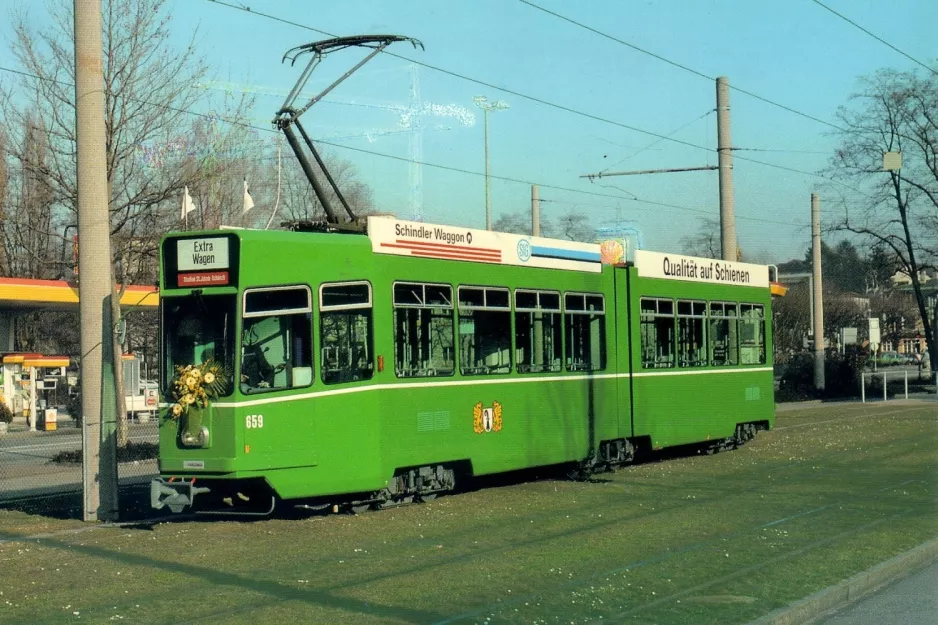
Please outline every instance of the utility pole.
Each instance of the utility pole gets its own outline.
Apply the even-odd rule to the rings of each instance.
[[[108,186],[106,177],[105,110],[102,59],[101,0],[74,0],[77,158],[79,254],[80,277],[79,296],[81,331],[81,358],[83,453],[83,517],[85,521],[117,520],[116,447],[114,437],[114,398],[106,393],[102,377],[109,364],[113,368],[113,331],[110,312],[112,289]],[[112,417],[106,425],[105,413]],[[112,377],[110,391],[114,393]],[[111,363],[106,360],[110,353]]]
[[[730,127],[729,87],[727,77],[721,76],[716,79],[717,111],[718,151],[721,237],[722,260],[737,261],[738,257],[734,210],[732,163],[732,149]]]
[[[487,114],[491,111],[507,110],[510,106],[503,101],[499,100],[494,102],[489,102],[486,96],[474,96],[473,101],[477,106],[483,110],[484,126],[485,187],[486,230],[491,230],[491,209],[490,198],[489,165],[488,130]]]
[[[822,391],[825,387],[825,364],[822,283],[820,218],[819,197],[817,193],[811,193],[812,252],[813,296],[815,314],[813,322],[815,363],[814,381],[817,390]]]
[[[539,195],[539,188],[537,184],[531,186],[531,199],[532,221],[532,235],[536,237],[540,237],[540,218]]]

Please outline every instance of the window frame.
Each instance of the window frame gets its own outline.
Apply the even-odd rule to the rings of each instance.
[[[767,364],[768,359],[767,350],[766,321],[766,305],[763,303],[749,302],[739,302],[738,311],[738,318],[739,336],[738,341],[740,357],[739,366],[757,366]],[[749,348],[756,347],[760,348],[760,354],[757,362],[749,363],[742,363],[742,356],[743,345],[742,338],[742,325],[755,322],[759,330],[758,336],[761,340],[753,345],[748,345]],[[743,307],[749,307],[753,310],[758,310],[760,315],[754,318],[744,316]]]
[[[515,288],[513,292],[513,313],[514,329],[513,334],[515,355],[514,360],[514,368],[518,373],[533,374],[562,372],[564,365],[564,338],[563,293],[558,290],[547,289]],[[524,314],[539,313],[550,315],[557,315],[559,339],[559,345],[555,345],[555,349],[559,349],[559,365],[555,370],[553,366],[543,365],[541,370],[533,370],[534,363],[522,364],[517,354],[518,349],[518,313]],[[532,294],[536,296],[535,307],[518,306],[518,293],[525,295]],[[556,308],[546,308],[541,305],[541,295],[556,296],[557,300]],[[522,367],[527,367],[523,371]]]
[[[510,287],[479,285],[457,285],[456,290],[456,328],[455,335],[457,339],[457,365],[460,375],[470,377],[494,375],[506,375],[515,370],[516,366],[513,350],[514,321],[512,317],[512,299]],[[465,335],[460,331],[463,318],[463,312],[473,312],[477,311],[495,313],[503,313],[507,315],[507,341],[508,363],[505,371],[495,371],[475,372],[480,366],[469,367],[464,361],[461,338]],[[463,291],[483,291],[483,305],[463,304],[462,295]],[[506,301],[506,306],[488,305],[489,293],[504,293]],[[472,314],[474,325],[476,320]]]
[[[453,297],[455,289],[452,284],[436,282],[423,282],[402,280],[392,282],[391,293],[394,351],[394,366],[395,376],[400,379],[431,377],[450,377],[454,375],[458,366],[456,350],[457,334],[457,321],[454,315],[457,303]],[[452,370],[442,374],[436,369],[433,374],[401,376],[397,358],[398,352],[398,324],[397,309],[414,310],[448,310],[451,327]],[[422,304],[400,303],[396,302],[396,290],[398,286],[422,286]],[[445,304],[427,304],[426,288],[429,286],[449,289],[449,301]],[[431,322],[433,318],[431,314]]]
[[[673,369],[678,368],[678,331],[677,300],[671,297],[648,295],[641,295],[639,299],[639,357],[641,369]],[[659,363],[657,359],[657,346],[659,345],[657,327],[658,319],[671,319],[671,341],[668,361]],[[655,329],[655,360],[650,362],[645,359],[645,327],[648,322],[646,318],[652,318],[652,325]],[[643,306],[647,302],[655,302],[654,312],[644,310]],[[669,304],[671,309],[669,313],[661,312],[661,302]]]
[[[675,334],[677,368],[693,368],[709,366],[709,341],[708,332],[709,328],[708,311],[708,301],[703,299],[676,299],[675,304],[675,317],[676,321]],[[702,333],[701,346],[704,353],[703,358],[693,362],[683,359],[681,340],[681,319],[688,320],[701,320],[701,327]],[[691,313],[681,313],[681,304],[690,304]],[[701,305],[703,310],[700,314],[695,313],[695,305]]]
[[[250,318],[266,316],[270,316],[275,314],[282,315],[287,314],[312,313],[312,292],[309,286],[305,284],[298,284],[296,285],[283,285],[271,287],[253,287],[245,288],[242,294],[242,318]],[[307,298],[307,306],[304,308],[296,308],[274,309],[250,312],[247,309],[247,298],[249,294],[260,292],[269,292],[293,290],[301,290],[305,290]]]
[[[740,367],[739,332],[738,323],[740,318],[739,315],[739,302],[727,300],[708,300],[707,305],[708,329],[708,362],[710,367]],[[731,346],[734,347],[735,362],[716,363],[713,354],[713,340],[711,331],[713,321],[732,321],[736,324],[735,331],[735,340]],[[718,305],[725,314],[716,316],[712,314],[715,305]],[[727,306],[733,306],[734,315],[726,315]],[[733,336],[732,327],[728,331],[728,339]]]
[[[319,312],[333,312],[341,310],[351,310],[369,308],[374,308],[373,301],[373,289],[371,283],[366,280],[356,280],[352,281],[347,281],[327,282],[321,284],[318,291],[319,299]],[[368,298],[366,303],[348,305],[344,304],[338,305],[329,305],[327,306],[323,304],[323,292],[327,287],[342,286],[357,286],[364,285],[367,287]]]
[[[349,280],[343,281],[324,282],[320,285],[318,291],[318,313],[319,318],[318,331],[318,354],[320,358],[320,379],[324,385],[331,385],[355,382],[366,382],[372,380],[376,372],[375,333],[373,287],[369,280]],[[322,356],[323,350],[327,348],[323,341],[323,324],[328,314],[345,311],[366,310],[371,311],[368,321],[368,354],[370,367],[363,370],[368,372],[368,376],[362,376],[357,380],[327,380],[325,376],[333,371],[327,369],[325,360]],[[323,296],[326,289],[331,287],[356,286],[367,286],[367,302],[351,304],[323,305]]]
[[[288,391],[313,386],[315,379],[315,372],[316,366],[315,355],[314,321],[312,303],[312,289],[306,284],[283,285],[245,288],[241,298],[241,327],[238,343],[239,356],[238,361],[238,369],[239,375],[238,388],[242,394],[254,395],[260,393],[280,391]],[[310,379],[308,383],[300,385],[293,385],[293,379],[289,378],[290,384],[286,386],[254,387],[246,388],[244,378],[245,348],[244,341],[245,321],[274,317],[282,318],[297,315],[308,315],[308,340]],[[276,308],[248,311],[248,296],[255,293],[270,293],[284,291],[305,291],[307,305],[304,307]],[[284,363],[288,365],[287,371],[291,373],[296,368],[290,363]]]
[[[563,293],[562,303],[563,307],[563,364],[565,369],[570,372],[581,373],[589,373],[597,371],[605,371],[608,367],[608,352],[606,345],[608,339],[606,329],[606,319],[605,294],[593,292],[575,291],[568,291]],[[597,368],[571,368],[573,358],[572,351],[573,347],[572,342],[568,338],[568,331],[572,337],[572,325],[568,323],[567,315],[589,316],[594,315],[602,317],[600,337],[598,344],[600,364]],[[583,297],[583,309],[569,309],[568,304],[569,298]],[[598,298],[602,306],[601,310],[591,310],[587,309],[588,301],[593,298]]]

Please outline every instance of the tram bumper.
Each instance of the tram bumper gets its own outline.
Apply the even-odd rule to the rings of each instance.
[[[151,507],[158,510],[167,507],[174,513],[178,513],[194,503],[194,499],[197,494],[210,492],[211,488],[205,487],[197,487],[191,482],[182,481],[176,482],[169,482],[160,478],[151,480],[150,491]]]

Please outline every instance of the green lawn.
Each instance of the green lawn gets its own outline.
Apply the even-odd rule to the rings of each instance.
[[[938,472],[938,403],[898,403],[833,405],[778,413],[776,428],[738,451],[646,464],[599,476],[593,484],[550,479],[509,484],[438,499],[432,503],[355,516],[333,515],[248,522],[205,520],[86,530],[81,523],[0,510],[0,551],[0,623],[194,623],[204,624],[367,623],[743,623],[840,581],[938,535],[935,479]]]

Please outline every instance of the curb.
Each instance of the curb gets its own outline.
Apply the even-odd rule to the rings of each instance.
[[[809,623],[826,613],[854,602],[882,586],[908,574],[924,568],[938,558],[938,539],[934,539],[870,569],[806,598],[772,612],[750,623],[749,625],[797,625]]]

